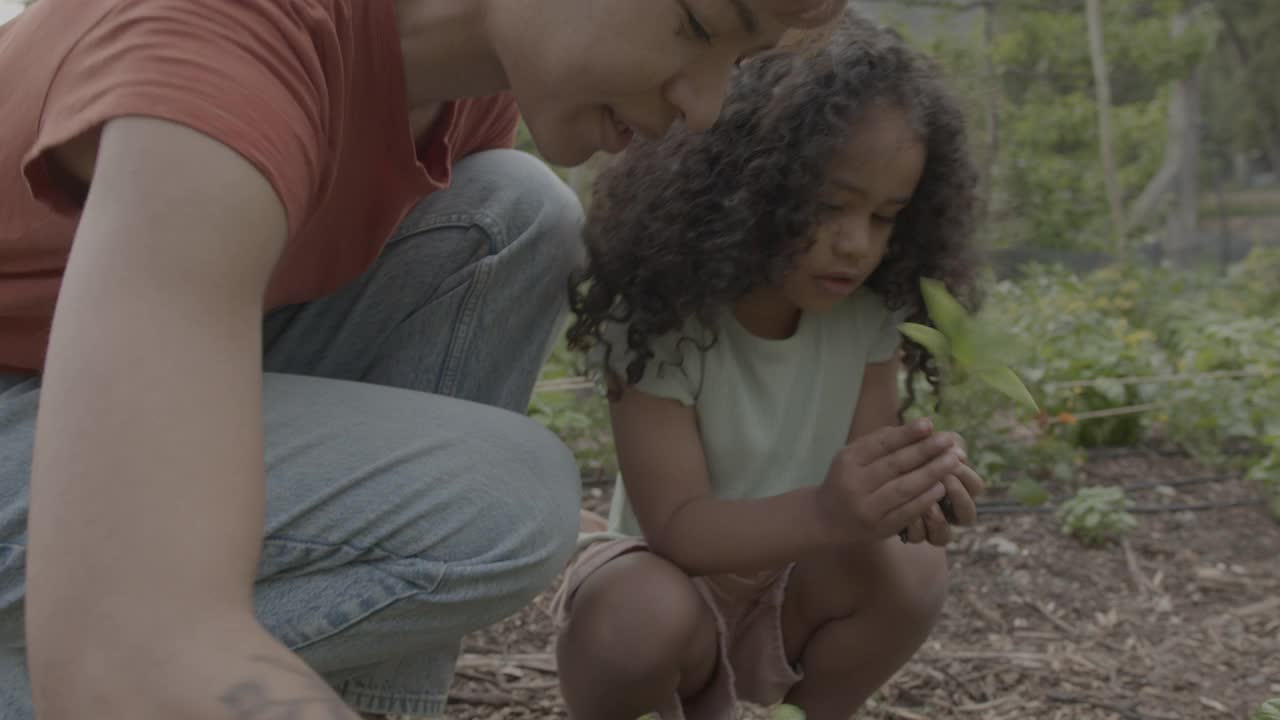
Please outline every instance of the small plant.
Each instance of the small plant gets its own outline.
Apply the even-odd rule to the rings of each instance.
[[[903,323],[898,327],[904,335],[924,347],[937,361],[941,375],[949,386],[961,386],[972,378],[1006,395],[1025,408],[1037,413],[1040,407],[1015,372],[1006,365],[1008,339],[989,325],[970,315],[939,281],[922,277],[921,289],[929,314],[937,328],[917,323]]]
[[[1269,454],[1251,468],[1246,477],[1259,483],[1273,519],[1280,523],[1280,435],[1267,438],[1266,445],[1270,450]]]
[[[806,715],[803,710],[793,705],[787,704],[781,704],[774,708],[771,715],[770,720],[805,720]]]
[[[1124,491],[1117,487],[1093,487],[1081,489],[1076,496],[1062,504],[1058,511],[1064,532],[1090,545],[1099,545],[1119,537],[1137,525],[1136,521],[1126,509],[1127,501]]]
[[[1255,711],[1251,720],[1280,720],[1280,698],[1273,698],[1262,703]]]

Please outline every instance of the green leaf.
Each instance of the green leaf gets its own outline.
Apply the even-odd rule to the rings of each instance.
[[[965,309],[947,290],[942,282],[928,278],[921,278],[921,290],[929,315],[939,330],[954,343],[968,334],[969,318]]]
[[[1039,506],[1045,504],[1050,498],[1048,491],[1037,481],[1029,477],[1024,476],[1016,481],[1010,488],[1010,494],[1016,502],[1028,506]]]
[[[774,708],[771,716],[771,720],[805,720],[806,715],[803,710],[793,705],[787,704],[781,704]]]
[[[903,335],[922,346],[941,363],[945,363],[949,360],[950,350],[950,344],[944,334],[935,328],[915,323],[901,323],[899,328]]]
[[[1034,412],[1038,412],[1039,407],[1035,400],[1013,370],[1007,367],[988,367],[977,371],[977,377],[983,382],[1006,395]]]
[[[1261,704],[1254,713],[1252,720],[1280,720],[1280,698],[1273,698]]]

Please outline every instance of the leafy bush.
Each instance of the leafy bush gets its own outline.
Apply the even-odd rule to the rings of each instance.
[[[1101,544],[1118,538],[1137,525],[1136,521],[1126,508],[1126,497],[1124,491],[1117,487],[1092,487],[1081,489],[1073,498],[1063,503],[1058,512],[1064,532],[1089,544]]]

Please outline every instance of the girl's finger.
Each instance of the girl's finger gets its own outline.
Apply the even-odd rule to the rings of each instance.
[[[979,496],[985,490],[985,484],[980,475],[971,467],[962,463],[956,470],[955,475],[963,485],[966,491],[971,499]]]
[[[887,536],[896,529],[905,531],[908,535],[902,540],[909,543],[911,523],[918,521],[946,495],[945,487],[939,482],[934,485],[912,500],[897,507],[884,516],[877,527]]]
[[[939,507],[936,505],[924,515],[923,522],[928,542],[935,546],[944,547],[951,542],[952,536],[951,528]]]
[[[947,493],[946,497],[943,502],[948,503],[953,517],[944,518],[949,522],[957,525],[968,526],[977,522],[977,510],[976,505],[966,486],[957,475],[949,475],[944,481]]]
[[[907,525],[907,542],[913,544],[921,543],[927,541],[927,533],[923,519],[924,518],[918,517]]]

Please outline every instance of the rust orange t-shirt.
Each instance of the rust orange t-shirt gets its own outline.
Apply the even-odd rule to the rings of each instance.
[[[289,237],[267,292],[267,308],[310,300],[335,291],[367,269],[405,213],[425,195],[448,186],[453,161],[475,151],[513,145],[518,110],[508,94],[445,103],[429,133],[415,142],[411,129],[393,0],[42,0],[0,29],[0,370],[39,371],[42,367],[53,312],[82,201],[51,169],[47,151],[117,116],[142,115],[170,120],[200,131],[232,148],[257,167],[282,199],[288,217]]]

